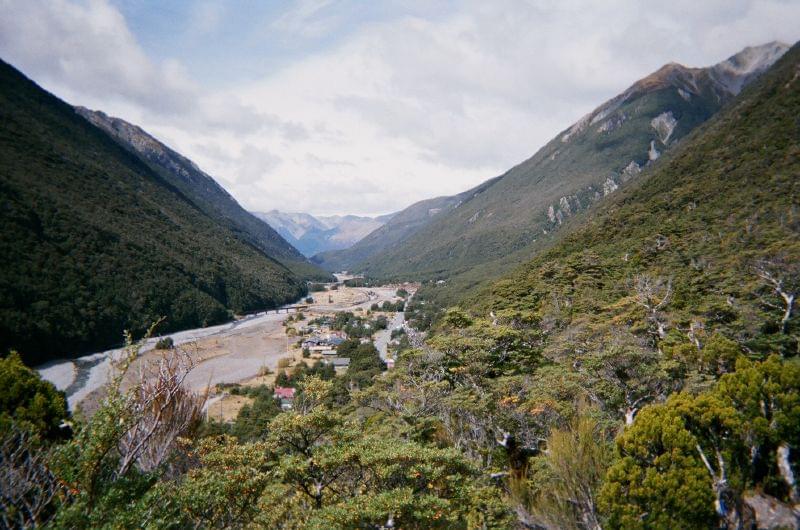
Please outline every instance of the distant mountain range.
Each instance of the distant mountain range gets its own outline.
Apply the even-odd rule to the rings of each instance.
[[[347,248],[318,253],[312,257],[312,261],[327,270],[333,271],[354,270],[366,259],[375,256],[379,256],[381,252],[401,242],[437,217],[452,210],[471,197],[482,192],[487,187],[494,181],[488,181],[475,188],[454,196],[444,196],[420,201],[394,214],[380,227],[365,236],[353,245]]]
[[[788,45],[775,42],[747,48],[719,64],[705,68],[690,68],[672,62],[637,82],[560,133],[529,159],[473,190],[454,197],[436,199],[449,206],[436,215],[418,217],[416,226],[396,240],[380,241],[375,232],[350,249],[316,257],[315,261],[330,270],[344,266],[380,278],[454,279],[456,285],[467,288],[489,278],[498,276],[550,244],[553,235],[565,221],[636,178],[698,126],[710,118],[786,52]],[[426,210],[424,201],[406,210]],[[366,249],[367,240],[376,243]]]
[[[224,321],[239,313],[272,307],[295,300],[306,292],[306,281],[330,276],[314,266],[267,225],[244,211],[220,186],[188,160],[164,146],[137,127],[86,109],[76,109],[45,91],[7,63],[0,61],[0,242],[0,352],[17,349],[31,365],[62,356],[100,350],[122,343],[124,329],[139,335],[160,317],[167,317],[158,331],[185,329]]]
[[[353,215],[315,216],[307,213],[283,212],[276,210],[265,212],[252,212],[255,216],[267,223],[296,248],[306,256],[310,257],[321,252],[348,248],[367,235],[382,226],[394,216],[391,214],[375,217],[357,216]]]

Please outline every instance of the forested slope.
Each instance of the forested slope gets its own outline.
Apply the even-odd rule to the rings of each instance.
[[[0,72],[0,220],[3,226],[0,242],[4,262],[0,279],[0,349],[17,348],[28,363],[42,362],[51,358],[100,349],[120,343],[124,328],[139,333],[161,316],[167,316],[163,330],[199,326],[227,320],[230,314],[273,306],[298,298],[305,290],[304,282],[282,264],[263,253],[250,239],[222,224],[138,158],[81,117],[70,106],[44,91],[8,64],[1,63]]]

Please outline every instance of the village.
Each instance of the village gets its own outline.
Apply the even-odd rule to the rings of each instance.
[[[330,376],[347,374],[351,366],[351,354],[360,345],[359,353],[373,351],[383,370],[394,369],[396,352],[405,333],[404,307],[419,285],[406,283],[367,288],[347,286],[340,277],[336,283],[310,285],[312,290],[304,301],[285,314],[276,329],[263,329],[264,336],[260,339],[272,341],[272,346],[264,357],[264,363],[253,376],[232,381],[223,379],[202,389],[197,387],[197,382],[210,375],[209,370],[213,365],[227,362],[224,355],[207,358],[196,367],[188,382],[200,391],[208,392],[209,397],[206,407],[206,417],[221,422],[232,422],[243,407],[253,404],[253,395],[267,387],[272,388],[272,395],[282,410],[290,410],[293,406],[296,391],[295,382],[306,373],[326,373]],[[277,338],[286,345],[277,357],[273,348]],[[249,349],[249,343],[241,335],[236,342],[240,348]]]

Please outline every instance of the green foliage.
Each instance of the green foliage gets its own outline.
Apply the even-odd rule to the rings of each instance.
[[[402,299],[396,302],[392,302],[386,299],[380,307],[380,310],[387,312],[400,312],[404,311],[405,307],[405,303]]]
[[[337,346],[337,356],[350,358],[350,364],[346,373],[341,379],[340,384],[344,384],[345,381],[363,388],[370,385],[374,376],[378,375],[385,367],[375,346],[371,342],[362,344],[359,340],[353,339],[348,339]]]
[[[388,322],[385,317],[380,317],[375,321],[371,321],[363,317],[357,316],[350,312],[338,312],[330,323],[331,328],[335,330],[343,331],[351,338],[361,338],[370,337],[379,329],[385,329]],[[324,321],[318,320],[314,322],[322,323]]]
[[[601,504],[612,528],[661,528],[715,526],[714,498],[730,511],[738,510],[745,490],[756,489],[788,503],[797,492],[791,491],[779,467],[779,447],[786,446],[793,450],[800,435],[800,365],[781,361],[776,355],[762,362],[752,363],[740,357],[735,372],[723,376],[713,389],[695,396],[685,393],[675,394],[664,404],[645,408],[631,427],[625,430],[616,441],[620,459],[608,472],[601,496]],[[790,465],[797,470],[798,458],[790,456]]]
[[[413,301],[409,303],[405,311],[406,320],[416,329],[423,331],[429,330],[433,324],[441,315],[443,311],[439,305],[428,300],[420,300],[415,297]]]
[[[306,380],[294,411],[279,414],[269,423],[267,439],[256,443],[238,444],[230,437],[206,438],[192,452],[199,465],[178,482],[162,481],[138,503],[138,511],[161,526],[198,526],[214,528],[252,526],[266,528],[344,528],[381,526],[391,518],[397,526],[407,528],[506,528],[510,523],[510,515],[496,490],[480,484],[477,471],[455,450],[430,448],[418,444],[363,435],[358,425],[347,420],[336,410],[327,407],[331,384],[314,378]]]
[[[245,395],[255,398],[253,403],[244,405],[240,410],[229,432],[242,441],[253,441],[262,439],[266,437],[269,423],[281,410],[280,405],[273,395],[273,389],[265,385],[248,389]],[[287,386],[293,386],[291,382],[287,381]]]
[[[609,469],[599,500],[601,508],[608,518],[607,524],[611,528],[623,528],[628,529],[709,528],[714,526],[715,518],[711,481],[695,450],[696,440],[685,427],[680,417],[666,405],[648,406],[640,413],[632,427],[623,432],[617,441],[620,460]]]
[[[60,428],[61,423],[69,417],[65,395],[56,389],[52,383],[42,380],[38,373],[25,366],[14,351],[0,360],[0,431],[8,432],[13,424],[45,439],[61,439],[64,434]]]

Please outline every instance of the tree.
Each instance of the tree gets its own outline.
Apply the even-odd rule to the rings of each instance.
[[[72,502],[65,504],[59,512],[56,526],[66,527],[83,526],[111,526],[108,519],[118,516],[119,503],[129,496],[138,496],[151,485],[150,473],[161,468],[177,450],[179,437],[189,434],[196,425],[203,399],[184,389],[181,384],[193,365],[190,355],[175,349],[166,351],[162,356],[148,362],[128,390],[124,390],[123,382],[144,341],[152,331],[153,327],[139,343],[134,343],[128,333],[126,337],[127,347],[114,375],[105,387],[106,395],[99,408],[86,424],[80,425],[75,436],[55,449],[52,461],[52,468],[62,483],[67,484],[73,492]]]
[[[624,430],[616,442],[619,459],[607,472],[598,500],[601,511],[606,517],[609,528],[640,529],[701,528],[713,526],[715,519],[710,479],[696,451],[696,439],[685,427],[679,415],[666,404],[645,406],[631,426]]]
[[[663,314],[663,310],[669,302],[672,295],[672,281],[661,278],[655,278],[645,274],[639,274],[633,280],[633,286],[635,294],[635,302],[646,309],[646,318],[650,327],[650,332],[655,342],[666,337],[667,322]]]
[[[32,438],[30,432],[13,424],[7,424],[0,438],[0,527],[5,528],[30,528],[46,524],[52,517],[57,506],[57,499],[69,499],[69,492],[48,467],[49,450]]]
[[[630,425],[643,405],[653,401],[665,399],[675,388],[676,382],[670,374],[668,362],[663,360],[661,354],[630,346],[619,345],[600,352],[588,355],[579,363],[580,369],[587,377],[587,390],[592,400],[606,408],[615,412],[625,419],[626,425]]]
[[[787,259],[783,257],[777,257],[770,260],[759,260],[754,267],[757,275],[782,302],[782,306],[777,305],[766,297],[762,297],[762,302],[769,307],[782,310],[782,315],[780,328],[782,333],[787,334],[790,320],[793,315],[795,301],[800,290],[800,267],[796,260]]]
[[[684,392],[671,396],[665,404],[646,407],[634,423],[616,440],[620,459],[609,471],[601,495],[602,504],[614,527],[648,528],[653,527],[693,527],[714,524],[716,517],[725,528],[740,528],[755,514],[756,520],[761,515],[744,499],[744,493],[750,489],[762,492],[776,504],[797,502],[797,441],[800,437],[800,367],[773,356],[762,362],[754,363],[742,357],[737,361],[735,372],[723,376],[713,389],[695,396]]]
[[[5,358],[0,358],[0,431],[10,432],[13,424],[45,439],[56,439],[63,438],[67,432],[61,428],[62,422],[69,417],[66,400],[63,392],[57,390],[52,383],[42,380],[38,373],[24,365],[21,359],[14,351]]]

